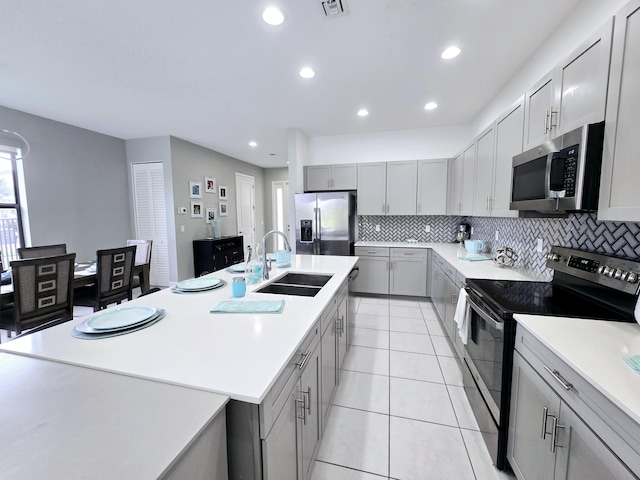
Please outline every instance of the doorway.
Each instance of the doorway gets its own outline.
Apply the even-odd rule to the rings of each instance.
[[[132,163],[135,227],[137,239],[153,241],[150,271],[150,284],[156,286],[169,286],[169,262],[165,189],[163,165],[160,161],[151,163]]]
[[[281,231],[285,233],[291,244],[289,217],[289,181],[272,181],[272,216],[273,228]],[[278,235],[273,235],[273,245],[274,251],[283,250],[284,248],[284,243],[282,237]]]
[[[254,244],[255,240],[255,180],[253,176],[242,174],[236,172],[236,203],[237,225],[238,235],[243,237],[244,252],[246,258],[247,247]]]

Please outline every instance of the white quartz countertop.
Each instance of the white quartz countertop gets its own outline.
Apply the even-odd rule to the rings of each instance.
[[[3,457],[0,478],[18,480],[90,478],[96,480],[160,478],[196,437],[224,408],[228,397],[193,389],[184,388],[17,355],[0,353],[0,443]]]
[[[260,403],[279,374],[293,357],[297,348],[356,263],[358,257],[295,255],[292,259],[292,268],[278,270],[274,268],[270,275],[272,280],[288,271],[334,275],[315,297],[304,297],[268,294],[254,292],[260,285],[248,285],[245,300],[285,300],[284,312],[280,314],[212,314],[208,311],[222,300],[232,300],[230,280],[237,275],[222,270],[209,275],[230,282],[225,287],[207,292],[191,294],[176,294],[167,289],[157,293],[136,299],[126,305],[147,305],[165,309],[167,313],[165,318],[148,328],[126,335],[96,340],[84,340],[71,337],[71,328],[83,320],[78,319],[0,345],[0,350],[113,372],[190,387],[227,395],[233,399],[253,403]]]
[[[634,420],[640,424],[640,375],[624,362],[623,358],[640,354],[640,325],[633,323],[533,315],[515,314],[514,317],[519,325],[531,333],[574,369],[578,373]]]
[[[460,257],[467,255],[466,250],[458,244],[450,243],[418,243],[396,242],[366,242],[362,241],[356,243],[355,246],[370,247],[411,248],[426,248],[431,249],[437,253],[466,278],[478,278],[498,280],[508,280],[531,281],[540,279],[534,273],[528,270],[515,268],[502,268],[497,266],[491,260],[481,261],[472,261],[460,260]]]

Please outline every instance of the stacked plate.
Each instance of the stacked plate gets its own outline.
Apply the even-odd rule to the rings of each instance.
[[[217,278],[207,277],[198,277],[179,282],[176,286],[172,287],[172,291],[176,293],[197,293],[217,289],[226,285],[225,281]]]
[[[111,310],[105,310],[94,314],[72,329],[72,336],[84,339],[93,339],[106,338],[131,333],[142,329],[152,325],[165,316],[165,310],[152,307],[140,306],[136,307],[122,307]]]
[[[229,266],[226,270],[231,273],[244,273],[247,265],[245,261],[240,263]]]

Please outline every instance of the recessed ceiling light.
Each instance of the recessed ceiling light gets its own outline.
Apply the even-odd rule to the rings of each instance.
[[[365,117],[365,116],[369,115],[369,111],[365,109],[360,109],[357,113],[358,116]]]
[[[434,102],[429,102],[423,107],[427,110],[432,110],[436,109],[438,105]]]
[[[265,22],[270,25],[276,26],[282,24],[284,20],[284,15],[282,11],[276,7],[267,7],[263,12],[262,17]]]
[[[257,143],[254,141],[250,141],[249,144],[250,147],[257,147]]]
[[[446,59],[452,59],[458,56],[461,52],[460,48],[459,48],[455,46],[451,46],[444,50],[441,55],[441,58]]]
[[[312,78],[316,75],[315,74],[314,70],[308,67],[305,67],[300,70],[299,75],[303,78],[307,79]]]

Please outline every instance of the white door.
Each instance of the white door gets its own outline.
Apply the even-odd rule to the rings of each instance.
[[[291,244],[289,217],[289,207],[288,196],[289,194],[288,181],[272,181],[272,203],[273,207],[272,218],[272,228],[284,232]],[[282,250],[284,249],[284,242],[281,236],[277,235],[273,235],[273,251]]]
[[[256,240],[255,237],[255,180],[253,176],[236,173],[236,202],[237,224],[238,235],[243,237],[243,242],[245,254],[249,245],[253,245]]]
[[[150,274],[150,284],[157,286],[169,286],[169,266],[167,225],[163,166],[161,162],[153,163],[142,163],[132,164],[135,225],[137,239],[153,241]]]

